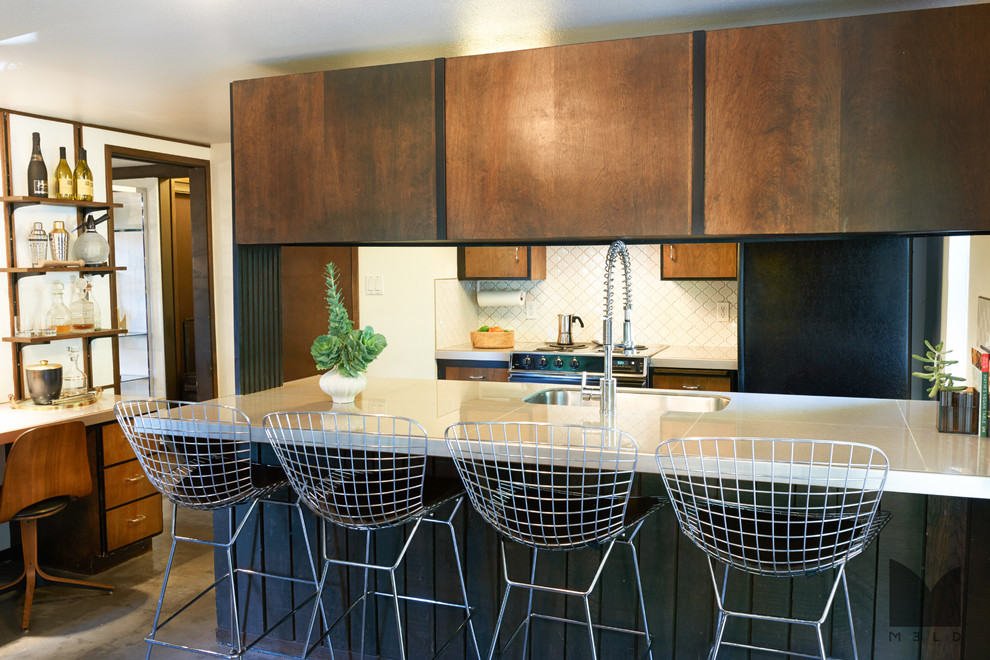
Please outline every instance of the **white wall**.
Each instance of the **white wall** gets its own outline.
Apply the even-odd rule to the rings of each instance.
[[[435,312],[434,279],[456,277],[456,247],[361,247],[358,254],[360,295],[359,300],[359,319],[356,324],[362,326],[370,325],[385,336],[388,345],[379,358],[369,366],[368,375],[389,377],[436,378],[434,322]],[[383,276],[384,295],[368,295],[365,286],[366,278],[371,275]]]
[[[234,395],[236,386],[234,356],[234,296],[232,192],[231,148],[229,143],[212,145],[210,150],[211,178],[212,267],[214,280],[214,317],[217,388],[216,396]]]

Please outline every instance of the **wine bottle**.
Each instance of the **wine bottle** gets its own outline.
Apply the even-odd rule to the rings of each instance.
[[[93,178],[92,173],[86,161],[86,152],[84,148],[79,148],[79,154],[73,175],[75,190],[75,199],[85,201],[93,201]]]
[[[32,154],[29,163],[27,172],[28,184],[28,195],[38,197],[48,197],[48,172],[41,153],[40,142],[40,135],[37,131],[32,134],[33,144]]]
[[[59,199],[74,199],[74,193],[73,176],[72,171],[69,167],[66,158],[66,147],[60,147],[60,160],[55,170],[56,186],[56,197]]]

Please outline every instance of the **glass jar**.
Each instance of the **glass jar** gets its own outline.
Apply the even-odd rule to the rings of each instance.
[[[39,267],[43,261],[47,258],[48,250],[48,235],[44,230],[41,222],[35,222],[31,231],[28,236],[29,253],[32,266]]]
[[[61,282],[55,282],[52,287],[52,294],[53,302],[48,311],[46,324],[48,329],[48,334],[58,334],[69,333],[71,326],[71,314],[70,309],[63,303],[63,291],[64,287]]]
[[[81,332],[91,332],[94,328],[94,304],[89,298],[89,285],[84,279],[80,278],[75,281],[74,285],[76,292],[73,301],[70,306],[71,316],[71,330]]]
[[[88,391],[86,377],[84,372],[79,365],[79,360],[81,356],[79,350],[70,346],[67,350],[69,358],[68,364],[64,369],[63,374],[62,395],[65,396],[77,394],[83,394]]]

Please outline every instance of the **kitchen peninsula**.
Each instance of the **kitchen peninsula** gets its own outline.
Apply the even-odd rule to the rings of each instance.
[[[875,444],[887,454],[892,465],[882,506],[895,516],[874,545],[848,567],[861,657],[917,658],[921,646],[963,644],[968,648],[987,648],[983,620],[988,610],[982,596],[990,587],[981,559],[990,537],[990,466],[986,440],[974,436],[937,434],[935,402],[731,393],[727,407],[714,412],[663,412],[618,408],[615,425],[633,435],[640,449],[637,489],[643,493],[663,493],[652,451],[664,439],[688,436],[759,436],[849,440]],[[522,398],[541,389],[534,384],[371,378],[366,389],[347,410],[412,417],[427,429],[432,474],[454,474],[443,438],[445,427],[459,421],[526,421],[583,424],[599,424],[598,402],[576,406],[528,404]],[[708,586],[704,555],[680,534],[673,515],[668,509],[644,527],[638,539],[648,606],[659,649],[675,649],[675,658],[702,658],[711,638],[711,595]],[[493,531],[472,511],[458,522],[480,642],[486,645],[499,594],[497,541]],[[334,410],[333,404],[319,389],[315,377],[256,393],[222,397],[217,402],[239,407],[253,420],[255,439],[265,447],[262,417],[272,411]],[[796,587],[739,576],[749,582],[752,596],[789,604],[796,612],[818,597],[818,586]],[[607,576],[594,615],[605,623],[628,614],[635,604],[624,580]],[[428,592],[436,588],[433,578],[451,558],[438,555],[426,562],[408,567],[405,580]],[[298,537],[288,523],[267,518],[265,535],[289,556],[301,558]],[[922,625],[923,613],[938,605],[958,614],[958,624],[949,632]],[[541,570],[578,574],[587,567],[580,557],[553,556]],[[333,530],[329,552],[356,552],[362,546],[341,530]],[[960,590],[927,590],[923,587],[949,573],[960,578]],[[560,654],[560,638],[537,635],[535,653]],[[832,655],[846,656],[844,624],[834,621]],[[432,647],[434,629],[415,630],[409,649]],[[266,601],[274,612],[298,597],[265,593]],[[628,657],[624,639],[608,639],[609,657]],[[397,539],[380,540],[377,552],[387,553]],[[387,613],[378,612],[378,627],[389,626]],[[907,616],[891,603],[910,603]],[[909,573],[918,578],[911,583],[898,580]],[[344,576],[337,588],[350,589]]]

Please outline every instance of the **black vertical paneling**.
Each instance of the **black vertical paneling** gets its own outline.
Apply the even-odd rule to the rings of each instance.
[[[280,246],[250,245],[237,246],[237,307],[235,314],[238,331],[235,363],[238,393],[246,394],[280,386],[282,382],[281,273]]]
[[[990,606],[990,504],[983,500],[888,493],[881,504],[894,518],[873,545],[848,563],[847,571],[859,656],[862,660],[913,660],[943,658],[984,658],[990,637],[986,623]],[[690,660],[706,657],[713,638],[713,592],[704,554],[679,531],[672,511],[666,507],[646,521],[637,539],[650,626],[655,636],[654,657]],[[455,523],[479,640],[486,656],[503,586],[496,532],[468,507]],[[832,574],[797,579],[755,578],[735,570],[730,574],[728,604],[733,608],[804,616],[816,614],[830,587]],[[409,564],[398,576],[407,592],[455,601],[459,597],[447,531],[428,526],[410,549]],[[264,551],[252,546],[257,530],[248,529],[236,553],[241,564],[304,573],[304,544],[291,508],[267,506],[262,516]],[[639,627],[628,549],[620,546],[604,570],[603,587],[593,598],[593,618],[611,625]],[[412,604],[405,607],[404,625],[409,643],[409,657],[429,657],[450,635],[461,615]],[[536,620],[529,658],[589,657],[584,628]],[[301,586],[290,600],[280,585],[259,596],[260,581],[241,582],[249,638],[305,597]],[[813,630],[758,622],[748,631],[745,622],[731,630],[731,639],[814,650]],[[582,584],[598,560],[598,550],[543,554],[538,570],[539,579],[565,577],[572,587]],[[398,657],[394,619],[386,598],[369,605],[367,649],[370,657]],[[332,622],[361,591],[360,571],[333,568],[323,598]],[[844,601],[840,592],[825,628],[830,657],[852,658]],[[328,552],[333,556],[364,557],[363,534],[330,525]],[[299,648],[310,608],[291,626],[282,626],[260,648]],[[644,649],[613,633],[602,633],[602,657],[640,657]],[[360,609],[332,636],[335,649],[358,651]],[[384,560],[400,545],[406,530],[390,529],[376,532],[372,556]],[[529,574],[529,549],[510,544],[509,567],[519,577]],[[524,614],[526,596],[521,591],[511,600],[503,643]],[[441,658],[473,657],[465,630]],[[217,593],[218,628],[228,630],[226,589]],[[641,477],[644,494],[662,487],[656,475]],[[226,512],[218,512],[214,531],[220,539],[226,535]],[[719,657],[776,657],[727,649]],[[431,474],[450,474],[450,466],[431,459]],[[521,638],[504,657],[523,658]],[[579,598],[567,605],[567,614],[581,616]],[[950,580],[953,569],[961,569],[962,592]],[[563,605],[544,598],[541,604],[558,613]],[[307,512],[307,523],[315,532],[315,519]],[[961,625],[953,625],[952,617],[961,618]]]

